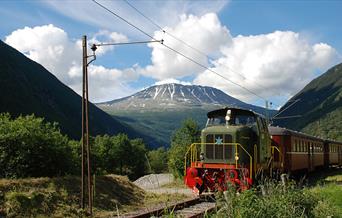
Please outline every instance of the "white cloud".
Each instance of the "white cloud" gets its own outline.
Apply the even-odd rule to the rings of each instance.
[[[168,79],[162,80],[155,83],[154,85],[155,85],[171,84],[172,83],[184,85],[192,85],[191,82],[181,81],[176,79],[170,78]]]
[[[179,14],[194,14],[200,16],[210,12],[217,13],[228,4],[229,1],[220,0],[204,1],[157,1],[143,0],[135,1],[129,0],[127,1],[159,25],[164,26],[175,26],[180,20]],[[64,0],[62,5],[59,1],[42,1],[47,7],[51,8],[64,15],[88,24],[118,32],[118,30],[135,39],[139,36],[143,39],[146,39],[146,36],[142,34],[108,12],[92,1],[86,1]],[[123,1],[112,1],[96,0],[101,4],[113,11],[119,15],[124,17],[128,20],[151,34],[158,28],[149,22]]]
[[[317,71],[323,72],[329,67],[341,60],[340,54],[328,44],[322,43],[313,44],[299,33],[288,31],[276,31],[272,33],[256,35],[231,37],[228,28],[221,24],[216,14],[210,13],[201,16],[189,15],[182,15],[179,19],[179,23],[164,28],[173,36],[157,31],[153,36],[158,39],[163,38],[166,45],[188,56],[216,72],[266,98],[277,96],[290,97],[302,88],[317,75]],[[93,101],[104,101],[119,97],[127,96],[135,91],[129,87],[129,83],[137,80],[140,75],[160,80],[157,84],[163,84],[167,82],[176,82],[182,84],[181,79],[194,77],[192,84],[196,84],[216,87],[237,98],[248,101],[257,99],[252,94],[208,71],[177,54],[158,43],[148,44],[152,49],[151,60],[152,64],[144,67],[137,65],[124,70],[110,69],[103,66],[91,65],[89,68],[90,96]],[[81,89],[81,41],[74,41],[70,39],[65,31],[50,24],[31,28],[27,27],[15,31],[6,37],[6,42],[25,54],[30,58],[40,63],[59,78],[63,82],[79,93]],[[129,37],[120,33],[103,30],[90,37],[90,43],[102,41],[127,42]],[[179,38],[199,50],[215,58],[210,60],[199,52],[189,48],[183,43],[173,38],[172,36]],[[97,55],[104,54],[113,48],[108,47],[97,50]]]
[[[235,82],[264,97],[268,98],[281,95],[285,97],[289,97],[294,94],[306,85],[311,80],[315,77],[315,73],[318,69],[322,72],[336,63],[340,57],[336,50],[327,44],[321,43],[312,45],[304,38],[297,33],[289,31],[276,31],[272,33],[252,36],[238,36],[234,38],[232,44],[226,46],[223,50],[223,56],[215,60],[213,70]],[[204,71],[194,79],[194,84],[209,85],[219,88],[232,95],[240,99],[245,100],[255,99],[257,97],[221,78],[209,71]]]
[[[31,59],[41,64],[57,77],[61,81],[72,88],[79,94],[81,94],[82,84],[82,54],[81,41],[73,41],[69,39],[67,34],[63,29],[50,25],[39,26],[31,28],[27,27],[15,31],[6,37],[5,42],[17,49]],[[95,102],[100,101],[111,100],[116,97],[122,97],[135,92],[126,84],[130,81],[136,80],[138,76],[134,67],[122,70],[114,69],[109,69],[102,66],[90,65],[88,69],[89,75],[89,79],[90,99]],[[124,42],[129,41],[125,35],[114,32],[105,31],[101,31],[89,40],[89,44],[97,43],[99,38],[114,42]],[[114,48],[109,47],[103,50],[101,46],[97,51],[97,55],[101,55]]]
[[[231,42],[231,37],[229,31],[225,27],[221,25],[219,20],[216,14],[211,13],[198,17],[193,15],[185,16],[186,15],[181,16],[181,21],[174,27],[165,27],[166,33],[159,31],[155,33],[154,38],[159,39],[164,39],[164,44],[180,52],[186,56],[191,58],[202,65],[208,66],[208,59],[203,53],[216,56],[216,55],[220,54],[221,46],[224,45],[229,45]],[[203,67],[198,66],[181,55],[174,52],[162,45],[153,43],[148,45],[153,49],[151,59],[152,63],[140,72],[146,76],[161,80],[168,78],[181,78],[185,76],[194,75],[203,71]],[[189,48],[184,42],[185,42],[192,47],[196,48],[196,50]]]
[[[191,58],[202,65],[209,67],[212,71],[206,70],[160,44],[150,44],[153,50],[151,60],[152,64],[140,70],[142,75],[164,81],[170,78],[181,79],[188,76],[194,76],[193,84],[212,86],[220,89],[233,96],[246,101],[256,100],[254,93],[265,98],[273,98],[280,95],[285,99],[290,97],[301,89],[317,75],[317,71],[323,72],[337,62],[341,57],[334,48],[324,43],[313,44],[299,33],[288,31],[277,31],[267,34],[232,37],[226,27],[221,24],[216,14],[210,13],[199,17],[194,15],[182,16],[180,21],[176,26],[164,28],[171,36],[162,32],[155,32],[154,38],[159,39],[164,38],[165,44]],[[211,71],[216,72],[251,91],[251,93],[217,75]],[[196,49],[192,49],[172,36],[175,36]],[[213,57],[213,60],[209,60],[201,52]]]
[[[128,42],[128,37],[120,33],[115,32],[111,32],[107,30],[102,30],[97,33],[90,39],[89,40],[89,44],[100,44],[100,42],[113,43],[121,43]],[[96,55],[100,56],[104,54],[109,51],[113,50],[114,48],[114,46],[98,46],[96,51]]]

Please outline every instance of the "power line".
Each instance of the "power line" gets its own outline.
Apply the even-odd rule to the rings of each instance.
[[[200,54],[204,56],[208,59],[214,59],[209,55],[198,49],[181,39],[175,36],[164,29],[158,24],[147,16],[137,8],[133,5],[127,0],[122,0],[124,1],[132,8],[138,13],[146,19],[152,24],[158,28],[164,33],[181,42],[187,46],[188,47],[194,50]],[[248,80],[243,74],[236,71],[226,65],[222,64],[220,65],[232,72],[241,76],[243,79]],[[255,82],[256,85],[264,89],[266,89],[267,88],[260,84]],[[277,94],[280,95],[280,93]]]
[[[205,53],[196,48],[192,46],[186,42],[170,33],[164,29],[158,24],[148,17],[137,8],[133,5],[127,0],[124,0],[126,3],[138,13],[146,19],[151,23],[158,28],[164,33],[177,40],[181,42],[190,48],[207,57],[208,57]]]
[[[227,78],[211,69],[200,63],[187,56],[176,50],[168,46],[164,43],[163,45],[169,49],[185,58],[192,62],[209,71],[213,73],[230,82],[238,86],[252,94],[264,100],[268,100],[266,99],[252,91],[245,87]]]
[[[172,48],[172,47],[166,45],[164,41],[161,41],[164,43],[160,43],[165,47],[190,61],[207,70],[213,73],[230,82],[238,86],[252,94],[266,101],[266,100],[268,100],[245,87],[225,77],[213,70],[195,60]],[[131,26],[147,36],[156,41],[159,41],[152,36],[140,28],[130,22],[121,16],[111,10],[98,2],[95,0],[91,0],[95,3],[110,13],[116,17],[120,19]]]
[[[280,119],[284,119],[293,118],[302,117],[302,115],[296,115],[290,116],[278,117],[279,115],[291,107],[298,102],[302,100],[301,99],[297,99],[293,101],[288,101],[287,103],[293,102],[292,103],[282,110],[280,111],[271,118],[273,120]]]
[[[150,41],[140,41],[128,42],[112,43],[105,43],[93,44],[96,46],[108,46],[123,45],[138,44],[142,44],[153,43],[158,42],[162,44],[163,42],[163,40],[154,40]]]
[[[121,16],[117,14],[108,8],[101,4],[95,0],[91,0],[95,3],[113,15],[125,22],[131,26],[138,30],[142,33],[154,40],[156,40],[155,38],[146,32],[144,31],[140,28],[130,22]]]

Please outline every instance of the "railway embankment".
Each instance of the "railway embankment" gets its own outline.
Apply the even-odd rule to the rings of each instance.
[[[35,217],[41,215],[45,217],[49,216],[58,217],[76,217],[85,213],[80,208],[80,177],[71,176],[56,178],[37,178],[15,179],[0,179],[0,217],[4,216],[9,217]],[[115,211],[124,207],[136,205],[144,200],[146,193],[141,189],[129,181],[127,177],[114,175],[108,175],[104,176],[100,176],[96,178],[96,185],[94,203],[94,210],[96,215],[101,216],[109,216]]]
[[[67,176],[56,178],[36,178],[14,179],[0,179],[0,217],[82,217],[86,212],[80,209],[80,177],[74,176]],[[158,203],[168,204],[168,202],[185,199],[187,196],[180,194],[161,194],[149,193],[137,186],[125,176],[112,175],[96,176],[95,185],[95,194],[93,206],[94,217],[112,217],[143,208],[151,208]]]

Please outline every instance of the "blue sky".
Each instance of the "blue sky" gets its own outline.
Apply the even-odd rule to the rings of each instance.
[[[98,59],[90,68],[90,96],[93,102],[104,101],[126,96],[158,82],[176,81],[216,87],[235,97],[252,104],[264,105],[264,100],[217,76],[213,72],[219,73],[230,80],[245,87],[254,93],[273,102],[276,107],[283,104],[310,81],[334,65],[341,62],[342,46],[342,28],[340,28],[342,1],[161,1],[128,1],[168,32],[208,55],[208,58],[169,36],[161,33],[158,28],[142,17],[124,1],[98,1],[148,33],[159,39],[163,38],[166,44],[209,68],[209,70],[199,67],[158,44],[121,46],[98,51]],[[92,42],[122,42],[142,40],[149,40],[146,36],[114,17],[90,0],[86,1],[44,1],[36,0],[8,1],[4,0],[1,6],[0,35],[1,39],[41,64],[57,76],[56,77],[80,94],[81,83],[80,50],[79,43],[82,35],[86,34]]]

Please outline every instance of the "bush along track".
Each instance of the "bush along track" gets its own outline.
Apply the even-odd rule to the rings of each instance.
[[[338,205],[337,199],[329,199],[324,195],[332,189],[336,192],[342,194],[342,187],[340,186],[334,185],[310,188],[301,188],[293,182],[291,182],[285,185],[272,181],[266,181],[255,189],[252,189],[236,194],[235,188],[231,188],[224,192],[217,193],[217,205],[220,209],[213,215],[216,217],[240,218],[249,217],[257,218],[268,217],[333,217],[342,217],[342,212]]]

